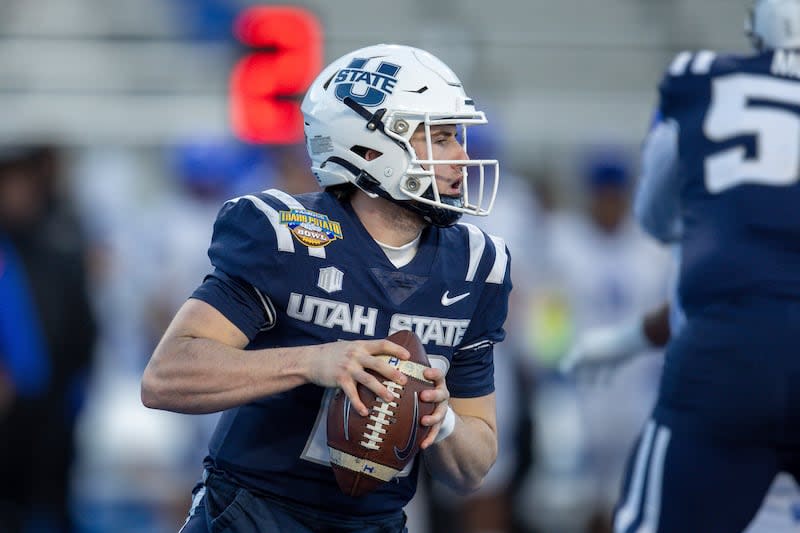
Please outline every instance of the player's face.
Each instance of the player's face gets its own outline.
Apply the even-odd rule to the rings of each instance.
[[[453,125],[438,125],[430,127],[432,153],[428,154],[424,125],[420,125],[412,136],[410,142],[420,160],[463,160],[468,158],[459,138],[457,127]],[[440,195],[453,196],[460,196],[463,184],[463,178],[462,165],[454,164],[442,164],[433,166]]]

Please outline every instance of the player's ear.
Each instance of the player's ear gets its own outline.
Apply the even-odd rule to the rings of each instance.
[[[382,155],[382,153],[376,150],[371,149],[367,149],[364,155],[364,157],[367,161],[371,161]]]

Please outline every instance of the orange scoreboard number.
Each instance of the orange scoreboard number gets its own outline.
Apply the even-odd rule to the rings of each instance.
[[[237,18],[234,25],[234,33],[240,42],[254,50],[238,61],[233,70],[230,81],[230,115],[234,134],[242,140],[253,143],[272,144],[291,144],[303,141],[303,123],[300,108],[300,99],[322,68],[322,32],[318,19],[310,12],[301,8],[285,6],[258,6],[244,10]]]

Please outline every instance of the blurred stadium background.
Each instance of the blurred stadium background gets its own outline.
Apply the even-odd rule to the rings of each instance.
[[[670,257],[647,240],[632,226],[627,210],[630,188],[635,183],[637,150],[656,102],[656,85],[673,55],[684,49],[748,50],[742,29],[748,3],[744,0],[514,0],[491,2],[474,0],[334,1],[310,0],[281,6],[302,9],[318,23],[322,64],[358,47],[380,42],[396,42],[428,49],[450,65],[491,120],[473,149],[499,154],[503,177],[498,204],[485,226],[508,240],[514,262],[515,291],[507,344],[498,353],[498,385],[503,453],[484,491],[466,502],[427,482],[410,511],[413,532],[534,531],[545,533],[602,532],[627,450],[651,404],[658,371],[658,357],[628,369],[606,388],[575,386],[551,370],[577,335],[588,327],[625,321],[664,298],[671,273]],[[297,192],[314,188],[302,144],[243,143],[232,134],[231,99],[237,97],[236,65],[251,53],[274,54],[267,41],[254,42],[242,37],[241,17],[250,8],[272,4],[239,0],[0,0],[0,183],[16,172],[47,180],[48,209],[70,211],[86,259],[90,306],[97,323],[83,405],[75,417],[76,448],[69,472],[69,509],[79,533],[176,532],[182,522],[214,417],[191,417],[148,411],[139,403],[138,380],[147,358],[172,314],[200,281],[209,266],[205,253],[215,215],[223,200],[248,190],[278,187]],[[0,422],[15,407],[13,388],[0,386]],[[248,79],[272,84],[295,71],[276,69]],[[25,532],[58,531],[45,520],[32,520]],[[5,421],[0,443],[19,428]],[[63,356],[61,346],[50,346],[52,358]],[[0,523],[10,504],[0,501]],[[298,71],[314,66],[299,59]]]

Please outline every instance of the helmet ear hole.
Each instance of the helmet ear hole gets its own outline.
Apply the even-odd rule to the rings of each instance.
[[[382,152],[369,148],[362,146],[356,145],[351,147],[350,151],[358,155],[366,161],[371,161],[383,155]]]

